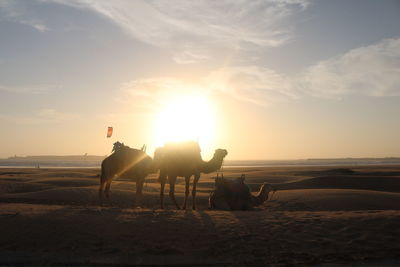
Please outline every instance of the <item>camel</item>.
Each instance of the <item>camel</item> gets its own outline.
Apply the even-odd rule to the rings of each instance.
[[[141,200],[143,184],[146,176],[151,172],[155,172],[152,159],[145,152],[146,148],[145,144],[141,150],[131,148],[117,141],[113,146],[112,154],[103,160],[101,166],[99,196],[101,204],[103,204],[103,188],[108,202],[111,203],[109,193],[112,180],[121,176],[132,178],[136,181],[136,192],[135,201],[136,205],[139,205]]]
[[[264,183],[261,187],[257,195],[255,196],[252,194],[250,188],[244,183],[245,175],[242,175],[241,177],[234,180],[224,178],[217,175],[215,182],[215,190],[211,192],[209,199],[209,205],[210,209],[233,210],[249,210],[264,203],[268,198],[270,191],[273,194],[277,191],[269,184]]]
[[[193,141],[186,142],[168,143],[163,147],[157,148],[154,155],[154,163],[160,171],[159,180],[161,185],[160,194],[160,199],[161,209],[164,209],[164,189],[167,176],[170,187],[169,195],[176,208],[180,210],[180,207],[177,203],[175,197],[175,185],[177,177],[185,177],[185,196],[183,205],[183,209],[186,209],[189,192],[189,185],[191,176],[194,176],[192,191],[192,209],[196,210],[196,187],[202,173],[210,173],[220,169],[224,159],[228,152],[224,149],[216,149],[213,158],[207,162],[203,161],[200,153],[201,151],[198,143]]]

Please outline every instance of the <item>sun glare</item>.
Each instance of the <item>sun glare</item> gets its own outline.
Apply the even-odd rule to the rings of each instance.
[[[181,96],[173,98],[162,108],[157,116],[156,125],[154,133],[155,137],[154,138],[157,146],[161,146],[168,142],[194,140],[194,141],[198,140],[202,148],[208,147],[211,143],[214,137],[215,123],[215,115],[211,104],[208,99],[202,96],[191,95],[189,96]]]

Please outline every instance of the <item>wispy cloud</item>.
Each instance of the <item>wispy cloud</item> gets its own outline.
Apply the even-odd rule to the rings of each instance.
[[[305,96],[328,98],[342,98],[350,95],[375,96],[400,96],[400,38],[398,39],[385,39],[375,44],[350,50],[346,53],[314,64],[298,74],[290,76],[278,73],[270,69],[255,66],[230,68],[221,69],[211,74],[209,79],[215,83],[215,87],[231,94],[238,98],[256,103],[268,103],[272,101],[298,98]]]
[[[385,39],[376,44],[351,50],[346,53],[318,63],[297,74],[289,76],[270,69],[256,66],[248,66],[226,67],[215,70],[204,77],[194,85],[178,79],[167,77],[132,81],[123,85],[122,90],[137,99],[142,99],[144,103],[155,104],[151,101],[159,102],[163,99],[167,99],[169,95],[176,95],[194,92],[201,92],[209,94],[215,92],[225,94],[240,100],[260,105],[267,105],[274,102],[286,101],[307,96],[323,98],[341,98],[351,95],[376,96],[400,96],[400,38],[398,39]]]
[[[140,79],[131,81],[123,84],[120,89],[122,93],[123,97],[117,99],[118,102],[129,103],[129,104],[134,103],[136,110],[141,110],[144,114],[157,110],[158,107],[167,103],[171,97],[189,95],[206,95],[210,90],[200,81],[196,83],[189,82],[174,78],[168,77],[156,77],[158,78],[146,79]]]
[[[207,86],[212,89],[229,95],[237,99],[255,104],[264,105],[273,102],[291,99],[297,97],[293,87],[292,80],[284,75],[267,68],[252,66],[242,66],[240,67],[228,67],[219,69],[213,72],[205,78]]]
[[[62,87],[61,85],[53,84],[45,84],[27,85],[23,86],[9,85],[4,85],[0,84],[0,92],[2,91],[11,93],[26,94],[46,94],[50,92],[58,90]]]
[[[0,114],[0,121],[8,123],[17,124],[29,125],[44,124],[48,124],[63,123],[69,121],[73,121],[79,119],[80,115],[76,113],[65,112],[61,112],[51,108],[44,108],[33,112],[30,114],[18,115],[14,115]]]
[[[20,1],[6,0],[2,0],[0,3],[0,18],[6,19],[6,20],[15,22],[32,27],[33,28],[40,32],[44,32],[49,30],[49,27],[39,18],[31,13],[28,6],[27,7],[26,2]]]
[[[167,77],[159,77],[152,79],[144,79],[131,81],[127,83],[123,84],[121,89],[126,92],[133,96],[150,97],[150,98],[156,95],[160,95],[162,99],[172,92],[178,94],[183,94],[189,91],[193,92],[196,91],[203,91],[203,88],[200,87],[193,84],[190,84],[181,80]]]
[[[312,66],[302,73],[296,81],[300,84],[305,93],[315,96],[322,97],[340,97],[348,95],[387,96],[400,96],[400,38],[396,39],[385,39],[376,44],[354,49],[344,54],[318,63]]]
[[[260,105],[265,105],[272,102],[281,101],[298,97],[294,92],[292,86],[293,85],[290,79],[269,69],[252,66],[246,66],[244,67],[228,67],[219,69],[212,72],[208,75],[194,82],[190,82],[170,77],[161,77],[150,79],[133,80],[121,86],[123,97],[118,99],[119,102],[123,102],[131,104],[134,100],[136,109],[146,112],[151,111],[169,101],[171,97],[190,95],[212,96],[216,94],[221,94],[232,97],[241,101],[249,102]]]
[[[122,1],[66,0],[41,0],[47,2],[53,2],[78,8],[91,10],[109,19],[127,31],[131,35],[140,40],[153,45],[166,48],[170,50],[177,63],[191,63],[207,59],[213,48],[232,49],[254,49],[258,47],[273,47],[281,45],[288,41],[292,36],[292,28],[287,20],[292,15],[307,8],[310,0],[250,0],[246,1],[226,0],[216,1],[212,0],[198,1],[173,0],[143,1]]]

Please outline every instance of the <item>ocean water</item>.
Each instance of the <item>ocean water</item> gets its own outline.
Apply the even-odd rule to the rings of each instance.
[[[61,161],[57,160],[53,161],[49,160],[43,161],[23,161],[1,160],[0,158],[0,168],[100,168],[101,164],[101,161]]]
[[[353,166],[376,165],[400,165],[400,158],[387,158],[367,159],[359,158],[361,159],[353,158],[347,158],[343,159],[312,159],[290,160],[235,160],[227,161],[223,166],[230,167],[269,167],[302,166]]]
[[[366,159],[348,158],[343,159],[316,159],[294,160],[228,160],[224,161],[223,167],[226,168],[253,167],[268,167],[313,166],[352,166],[375,165],[400,165],[400,158],[370,158]],[[101,160],[38,160],[32,160],[14,159],[11,158],[7,159],[0,159],[0,168],[75,168],[100,168],[101,164]]]

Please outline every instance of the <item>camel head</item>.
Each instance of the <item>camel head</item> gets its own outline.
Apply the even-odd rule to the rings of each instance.
[[[216,149],[214,153],[214,158],[222,159],[226,157],[228,153],[226,149]]]
[[[213,157],[210,161],[204,162],[203,163],[201,167],[201,172],[204,173],[210,173],[216,171],[220,169],[223,163],[224,157],[228,154],[227,150],[223,149],[216,149],[214,153]]]

